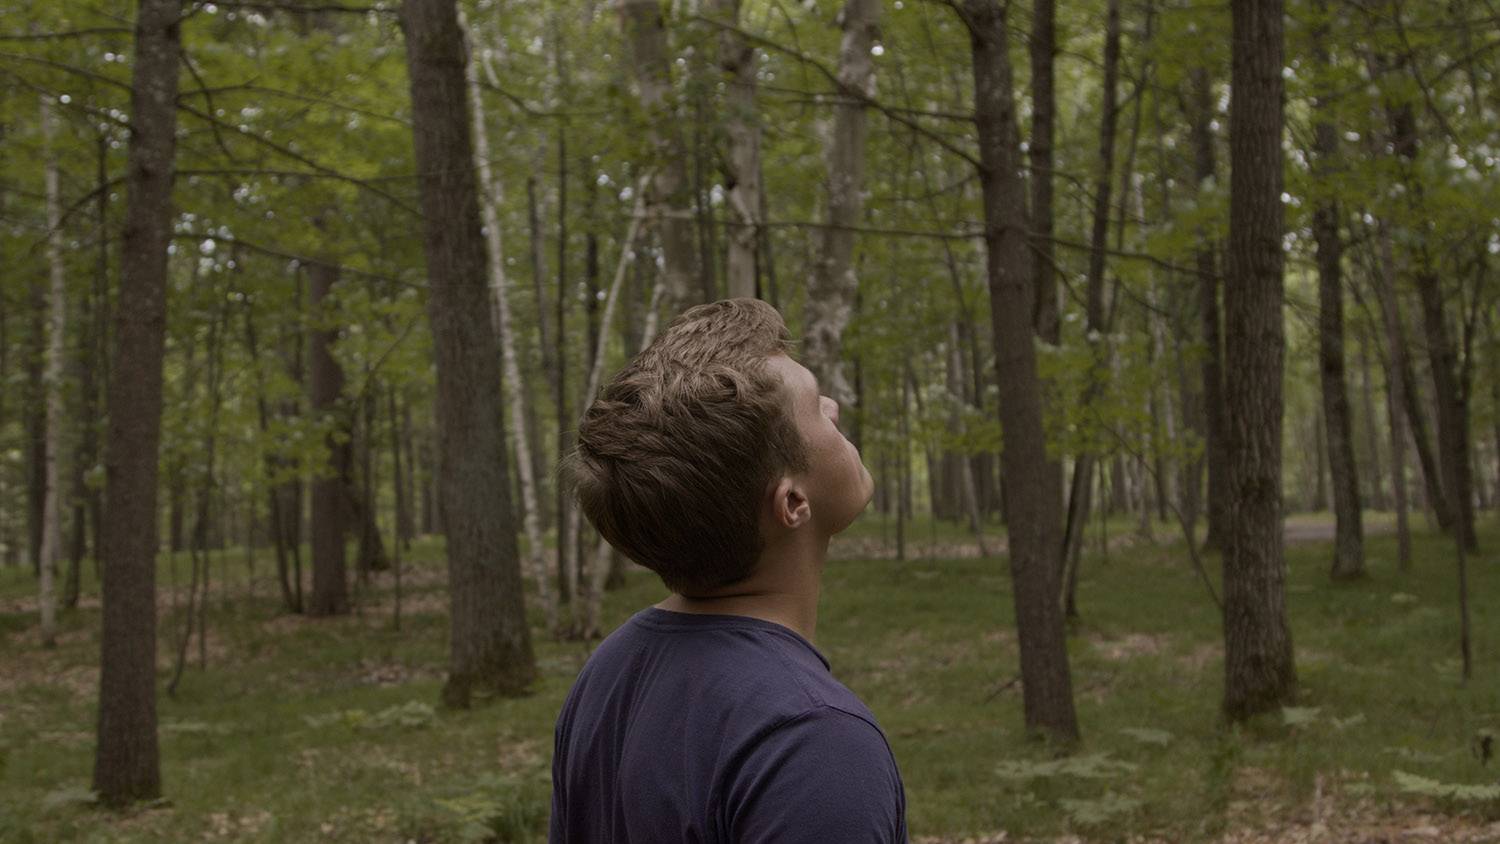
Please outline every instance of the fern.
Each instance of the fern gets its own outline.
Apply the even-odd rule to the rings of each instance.
[[[1112,793],[1107,793],[1096,799],[1060,799],[1059,802],[1074,823],[1085,826],[1091,826],[1104,823],[1119,815],[1131,812],[1143,805],[1143,801]]]
[[[1446,783],[1398,770],[1392,770],[1392,777],[1403,792],[1459,802],[1479,802],[1500,800],[1500,784],[1468,784]]]

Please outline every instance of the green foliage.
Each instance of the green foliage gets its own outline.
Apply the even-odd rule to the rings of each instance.
[[[1131,773],[1137,769],[1136,765],[1111,758],[1106,754],[1087,754],[1046,760],[1003,761],[995,765],[995,775],[1001,779],[1018,780],[1053,777],[1075,777],[1085,779],[1106,779]]]
[[[79,786],[71,786],[58,789],[43,795],[40,801],[40,807],[45,812],[50,812],[66,806],[84,806],[96,804],[98,800],[98,794],[90,789]]]
[[[303,716],[309,727],[317,728],[340,726],[360,730],[384,730],[393,728],[416,729],[430,727],[437,713],[432,705],[422,701],[414,700],[405,703],[389,707],[372,714],[363,709],[351,709],[316,715]]]
[[[1009,583],[1003,558],[836,559],[845,547],[880,548],[878,519],[868,516],[836,544],[826,573],[817,638],[836,675],[865,699],[884,727],[904,775],[912,836],[958,838],[1005,832],[1013,838],[1050,839],[1081,830],[1104,841],[1136,836],[1202,841],[1299,812],[1316,781],[1343,810],[1379,805],[1460,811],[1491,806],[1481,741],[1499,729],[1492,706],[1500,678],[1480,669],[1467,685],[1445,663],[1456,647],[1451,607],[1451,544],[1444,536],[1417,535],[1417,572],[1396,570],[1391,535],[1369,539],[1370,580],[1337,590],[1326,585],[1325,545],[1288,545],[1289,609],[1296,632],[1302,701],[1252,728],[1224,727],[1219,710],[1222,691],[1221,620],[1178,546],[1150,544],[1085,551],[1070,650],[1084,743],[1075,756],[1058,757],[1023,732]],[[120,824],[85,806],[92,749],[95,607],[65,617],[60,648],[45,653],[35,645],[35,617],[14,608],[30,575],[0,568],[0,634],[11,657],[0,683],[0,747],[7,800],[0,802],[0,839],[31,844],[217,839],[235,842],[539,841],[546,826],[551,732],[562,697],[587,653],[580,645],[537,640],[540,679],[534,696],[459,712],[435,709],[445,658],[441,549],[423,544],[408,557],[402,633],[390,630],[390,574],[381,574],[361,596],[361,616],[318,621],[280,616],[262,562],[253,591],[235,550],[215,560],[208,669],[190,663],[175,697],[159,700],[165,803]],[[604,603],[606,629],[661,597],[659,582],[638,570]],[[1476,593],[1496,588],[1500,572],[1488,551],[1471,560]],[[1480,653],[1500,648],[1500,628],[1477,615],[1473,632]],[[1481,524],[1483,548],[1500,548],[1496,526]],[[944,524],[940,541],[959,542],[963,531]]]
[[[1500,784],[1471,784],[1447,783],[1395,769],[1391,773],[1393,779],[1402,792],[1461,803],[1472,802],[1491,802],[1500,801]]]
[[[534,777],[527,782],[489,776],[476,785],[474,790],[452,797],[435,799],[435,805],[452,816],[457,822],[456,839],[463,844],[476,844],[480,842],[513,842],[521,844],[545,838],[550,805],[548,796],[550,779]]]

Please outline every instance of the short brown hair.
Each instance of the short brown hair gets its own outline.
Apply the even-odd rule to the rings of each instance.
[[[754,299],[730,299],[690,308],[608,382],[582,416],[574,449],[563,461],[562,473],[583,513],[605,539],[631,559],[656,572],[670,590],[683,595],[700,595],[744,579],[752,572],[762,548],[759,520],[761,496],[779,474],[806,468],[807,457],[781,377],[766,361],[791,350],[791,337],[780,314],[770,304]]]

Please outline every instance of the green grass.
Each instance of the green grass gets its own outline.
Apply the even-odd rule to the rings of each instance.
[[[1080,833],[1102,841],[1142,834],[1193,842],[1307,813],[1315,794],[1328,812],[1406,812],[1415,808],[1491,817],[1500,807],[1488,794],[1445,793],[1438,785],[1493,784],[1496,776],[1475,753],[1491,730],[1500,734],[1500,622],[1488,598],[1500,592],[1500,527],[1481,525],[1482,554],[1470,559],[1475,674],[1467,683],[1460,677],[1453,545],[1440,536],[1418,535],[1412,572],[1396,570],[1393,536],[1368,541],[1369,579],[1349,586],[1329,584],[1327,544],[1289,544],[1289,601],[1302,695],[1298,708],[1230,729],[1218,715],[1223,677],[1219,614],[1169,529],[1158,525],[1162,543],[1139,543],[1085,556],[1069,655],[1084,743],[1067,760],[1023,731],[1010,583],[1004,558],[834,560],[828,566],[817,638],[838,676],[864,698],[887,730],[905,779],[912,837],[1009,834],[1011,841]],[[540,677],[528,698],[486,701],[467,712],[436,708],[446,657],[446,622],[439,548],[429,542],[410,557],[401,631],[394,630],[389,574],[359,596],[356,616],[319,620],[283,616],[263,557],[252,589],[241,551],[215,563],[206,670],[194,645],[176,696],[159,698],[164,802],[119,816],[89,806],[98,646],[97,601],[60,616],[58,649],[40,649],[34,613],[20,601],[36,589],[28,571],[0,570],[0,842],[434,842],[544,839],[552,724],[561,699],[588,651],[583,644],[536,640]],[[663,594],[651,574],[636,572],[604,605],[609,628]],[[170,675],[181,618],[168,610],[160,618],[161,687]],[[877,519],[868,516],[855,532],[879,538]],[[944,541],[962,538],[951,526],[937,526]],[[186,587],[186,556],[178,559],[179,584]]]

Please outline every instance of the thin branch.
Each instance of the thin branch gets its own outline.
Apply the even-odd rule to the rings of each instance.
[[[221,120],[199,109],[179,103],[179,108],[207,122],[227,128],[231,131],[270,148],[278,153],[306,165],[326,177],[349,182],[365,189],[414,216],[420,216],[419,211],[393,195],[374,186],[370,181],[345,175],[333,169],[320,164],[305,156],[248,130]]]
[[[942,136],[902,114],[900,109],[893,109],[865,93],[843,83],[838,77],[837,72],[827,67],[824,63],[797,50],[780,44],[770,39],[724,22],[694,14],[690,20],[710,25],[736,34],[747,41],[781,53],[817,70],[833,85],[840,96],[853,100],[878,111],[894,122],[906,127],[977,168],[980,164],[973,154],[955,145]]]
[[[0,34],[0,43],[9,42],[24,42],[58,40],[88,37],[98,35],[116,35],[129,36],[133,35],[133,30],[128,27],[96,27],[84,29],[21,35],[17,34]]]

